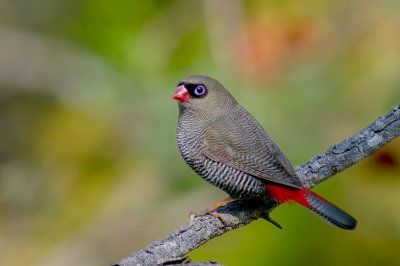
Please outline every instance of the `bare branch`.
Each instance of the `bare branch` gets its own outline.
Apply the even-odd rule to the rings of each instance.
[[[264,203],[254,200],[240,200],[230,203],[218,209],[225,223],[224,225],[218,218],[211,215],[204,216],[193,219],[181,227],[160,240],[157,240],[145,248],[137,251],[117,262],[111,265],[117,266],[148,265],[154,265],[159,264],[170,265],[174,263],[167,263],[175,261],[180,258],[184,258],[186,254],[200,246],[215,237],[245,225],[259,218],[269,219],[268,213],[277,206],[272,202]],[[296,172],[307,187],[312,187],[339,172],[367,157],[395,138],[400,135],[400,105],[397,105],[387,114],[379,118],[374,122],[363,130],[351,137],[329,148],[325,153],[315,156],[307,163],[296,168]]]
[[[342,171],[372,154],[385,145],[400,135],[400,104],[393,108],[390,112],[379,118],[367,127],[361,131],[338,144],[331,147],[324,153],[311,158],[309,162],[296,168],[296,172],[303,180],[304,185],[308,187],[312,187],[332,176]]]

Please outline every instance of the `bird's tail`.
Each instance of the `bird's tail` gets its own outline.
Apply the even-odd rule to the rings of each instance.
[[[337,227],[347,230],[351,230],[355,228],[357,223],[356,219],[351,216],[344,211],[327,200],[323,198],[309,189],[305,188],[294,188],[272,183],[268,183],[265,187],[269,195],[273,198],[280,203],[290,201],[294,201],[309,209],[319,217],[330,224]]]

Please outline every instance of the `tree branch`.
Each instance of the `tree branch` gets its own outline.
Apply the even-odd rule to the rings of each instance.
[[[129,255],[118,262],[111,264],[115,266],[152,265],[158,264],[173,265],[179,261],[183,262],[186,254],[200,246],[215,237],[245,225],[259,218],[264,218],[270,220],[268,215],[277,205],[273,202],[261,203],[255,200],[239,200],[230,203],[216,210],[221,214],[224,224],[217,218],[212,215],[207,215],[195,218],[165,237],[152,243],[148,246]],[[353,136],[329,148],[325,153],[315,156],[307,163],[296,168],[296,172],[306,187],[312,187],[341,171],[367,157],[395,138],[400,135],[400,105],[397,105],[387,114],[379,118],[367,127]],[[206,263],[205,265],[213,263]]]

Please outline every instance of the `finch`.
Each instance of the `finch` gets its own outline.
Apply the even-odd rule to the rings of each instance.
[[[177,132],[177,141],[180,152],[185,161],[197,174],[210,183],[228,193],[232,199],[247,198],[259,198],[263,200],[273,200],[279,203],[293,201],[305,207],[330,224],[343,229],[350,230],[356,227],[357,221],[351,216],[341,209],[304,186],[296,174],[292,165],[287,158],[262,127],[250,113],[240,105],[223,85],[213,78],[198,75],[188,77],[180,81],[172,98],[178,101],[179,113]]]

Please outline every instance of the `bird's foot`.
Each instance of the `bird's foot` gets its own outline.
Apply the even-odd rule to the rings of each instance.
[[[189,214],[189,219],[192,220],[198,217],[201,217],[207,215],[211,215],[220,220],[222,224],[226,227],[228,225],[226,221],[224,219],[221,214],[214,210],[211,210],[211,208],[198,212],[193,212],[192,210]]]
[[[211,206],[211,207],[199,212],[195,212],[191,211],[189,214],[189,219],[192,220],[196,218],[197,217],[199,217],[210,214],[219,219],[224,226],[227,226],[227,222],[225,221],[220,213],[216,212],[216,209],[225,205],[230,202],[235,201],[236,199],[229,197],[225,199]]]
[[[212,210],[211,213],[209,209],[207,209],[199,212],[190,211],[189,214],[189,219],[192,220],[198,217],[201,217],[208,214],[211,214]]]
[[[224,226],[225,227],[229,226],[228,225],[228,222],[225,220],[221,214],[215,211],[211,213],[210,214],[212,215],[220,221]]]

